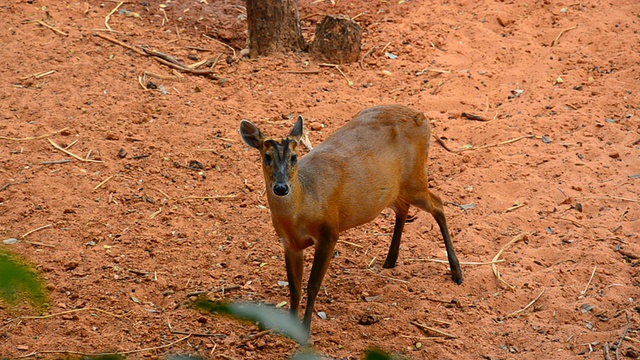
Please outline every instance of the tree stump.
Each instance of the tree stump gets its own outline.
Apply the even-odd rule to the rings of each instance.
[[[247,0],[246,3],[249,38],[250,56],[253,58],[260,56],[266,56],[272,53],[282,53],[288,51],[301,51],[306,50],[306,43],[302,35],[299,19],[298,4],[298,0]]]
[[[326,62],[338,64],[354,62],[359,59],[362,36],[362,28],[354,21],[347,16],[343,15],[332,16],[328,15],[317,25],[315,33],[315,38],[311,45],[310,52],[315,59]]]

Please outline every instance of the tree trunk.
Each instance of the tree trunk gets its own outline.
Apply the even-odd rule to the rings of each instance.
[[[354,62],[358,60],[359,56],[363,30],[358,24],[347,16],[343,15],[332,16],[328,15],[316,26],[315,38],[310,47],[310,53],[317,60],[340,64]]]
[[[301,51],[306,50],[306,44],[302,35],[299,19],[298,4],[298,0],[247,0],[246,4],[249,35],[250,56],[253,58],[260,56],[266,56],[272,53],[282,53],[288,51]]]

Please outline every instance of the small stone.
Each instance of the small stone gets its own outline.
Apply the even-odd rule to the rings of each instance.
[[[583,314],[589,312],[594,309],[594,306],[589,304],[583,304],[580,308],[580,309]]]
[[[118,152],[118,157],[121,158],[125,158],[127,155],[127,151],[123,148],[121,148]]]
[[[389,77],[393,75],[390,71],[386,70],[382,70],[380,73],[383,75],[388,76],[389,76]]]
[[[318,317],[319,317],[323,320],[326,320],[327,318],[327,316],[325,312],[324,312],[321,311],[317,313]]]
[[[514,20],[509,15],[505,13],[502,13],[497,16],[497,20],[500,25],[504,27],[506,27],[514,23]]]
[[[610,157],[614,159],[616,159],[620,158],[619,152],[618,154],[617,152],[615,153],[609,154]]]
[[[363,325],[365,326],[370,325],[377,323],[380,319],[378,317],[368,314],[364,314],[366,315],[361,316],[358,321],[358,324]]]
[[[27,345],[17,345],[16,348],[17,350],[22,351],[27,351],[29,349]]]
[[[322,130],[323,126],[320,122],[312,122],[309,126],[311,130],[316,131]]]
[[[416,349],[420,349],[422,347],[422,343],[421,342],[417,342],[415,345]]]

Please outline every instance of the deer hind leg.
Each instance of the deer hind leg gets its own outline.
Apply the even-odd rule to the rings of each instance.
[[[452,280],[458,285],[463,282],[463,277],[458,260],[455,253],[449,233],[443,208],[443,204],[441,199],[430,191],[427,184],[424,184],[421,191],[414,191],[411,195],[411,199],[409,203],[426,211],[432,215],[436,221],[441,231],[444,241],[450,267],[452,274]]]
[[[409,208],[409,204],[403,202],[394,204],[393,208],[395,212],[396,216],[394,230],[389,250],[385,261],[382,268],[394,268],[398,257],[399,249],[400,244],[403,230],[407,217]]]

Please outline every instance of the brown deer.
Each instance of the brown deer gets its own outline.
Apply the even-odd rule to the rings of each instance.
[[[274,227],[284,246],[286,267],[290,290],[291,312],[296,316],[302,290],[303,250],[312,245],[316,248],[307,290],[308,299],[303,323],[309,332],[316,297],[331,260],[340,232],[371,221],[383,210],[388,207],[394,210],[396,217],[393,235],[384,268],[394,268],[397,259],[403,229],[411,204],[432,214],[440,228],[444,240],[453,281],[457,284],[463,283],[463,276],[449,235],[441,199],[428,189],[427,163],[430,138],[430,124],[424,114],[400,105],[375,106],[362,112],[302,158],[298,159],[298,147],[303,131],[303,118],[299,117],[288,137],[277,139],[266,138],[253,123],[243,119],[240,125],[241,136],[246,144],[260,151],[266,186],[266,192]]]

